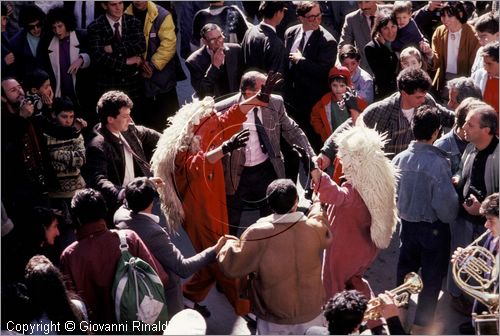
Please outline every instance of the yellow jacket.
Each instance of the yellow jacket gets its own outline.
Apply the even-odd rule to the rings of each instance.
[[[151,63],[160,71],[171,61],[175,54],[176,50],[176,41],[175,26],[171,14],[167,15],[162,23],[158,32],[158,36],[150,36],[150,32],[154,22],[158,15],[158,6],[151,1],[147,1],[147,11],[146,18],[143,30],[146,42],[146,51],[143,56],[147,60],[149,56],[151,57]],[[149,49],[149,37],[154,38],[158,37],[160,40],[160,45],[152,54],[148,55]],[[125,11],[126,14],[133,15],[132,3]]]

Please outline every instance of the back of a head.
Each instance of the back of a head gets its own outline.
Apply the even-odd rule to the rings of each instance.
[[[259,6],[258,10],[260,15],[262,15],[263,18],[267,19],[271,19],[278,11],[282,11],[285,7],[285,3],[282,1],[262,1]]]
[[[412,120],[411,125],[414,136],[416,140],[430,140],[435,131],[440,128],[440,121],[439,116],[437,112],[437,108],[429,105],[423,105],[418,107]]]
[[[344,290],[330,298],[323,308],[324,312],[323,313],[328,323],[328,329],[331,335],[346,335],[354,332],[363,320],[364,314],[367,308],[368,301],[362,293],[356,290]]]
[[[80,226],[106,218],[107,210],[105,199],[100,192],[90,188],[77,190],[71,201],[71,212],[76,226]]]
[[[474,82],[471,78],[465,77],[460,77],[449,80],[446,85],[448,89],[452,89],[456,91],[456,101],[459,105],[464,99],[471,97],[479,99],[482,99],[482,95],[481,90]]]
[[[410,67],[403,70],[398,74],[397,79],[397,86],[399,91],[403,91],[409,94],[413,94],[417,91],[428,92],[432,85],[432,81],[426,71],[422,69]]]
[[[146,177],[137,177],[127,185],[125,189],[125,197],[129,209],[134,212],[137,213],[144,210],[152,204],[154,200],[158,195],[157,190],[155,184],[151,180]]]
[[[267,189],[266,193],[267,201],[272,211],[277,214],[285,214],[289,212],[294,206],[297,200],[298,196],[297,190],[295,185],[292,180],[288,179],[277,179],[270,183]]]
[[[494,41],[487,44],[483,47],[481,55],[485,58],[485,56],[490,58],[497,63],[499,63],[499,41]]]

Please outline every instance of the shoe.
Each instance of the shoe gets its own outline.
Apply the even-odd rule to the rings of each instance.
[[[465,335],[475,335],[475,330],[470,320],[459,325],[459,330],[460,334]]]
[[[456,297],[452,295],[451,304],[452,308],[456,311],[467,316],[470,316],[472,311],[472,303],[467,300],[464,296],[461,295]]]
[[[189,307],[189,306],[185,304],[185,308],[189,308],[195,310],[199,313],[205,318],[209,318],[211,316],[211,312],[208,310],[207,306],[198,304],[199,303],[194,302],[193,307]]]

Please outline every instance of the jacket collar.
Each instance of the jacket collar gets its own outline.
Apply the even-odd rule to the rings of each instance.
[[[82,240],[88,237],[92,237],[96,235],[100,235],[109,230],[106,225],[106,221],[103,219],[101,219],[95,222],[87,223],[86,223],[76,230],[76,236],[78,241]]]
[[[415,149],[413,150],[416,151],[429,151],[433,152],[438,155],[445,158],[449,158],[446,152],[439,148],[433,145],[431,145],[424,143],[418,142],[414,140],[409,144],[409,148]]]

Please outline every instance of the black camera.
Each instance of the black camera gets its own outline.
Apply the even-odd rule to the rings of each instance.
[[[41,110],[43,106],[43,102],[41,98],[38,94],[35,94],[27,93],[24,99],[21,104],[21,106],[25,105],[26,103],[31,102],[35,109],[35,111],[37,111]]]
[[[472,198],[471,195],[474,195],[479,202],[481,203],[484,199],[485,198],[482,194],[482,192],[473,186],[470,186],[469,191],[469,198],[468,196],[465,200],[466,205],[469,207],[473,205],[473,203],[474,203]]]

